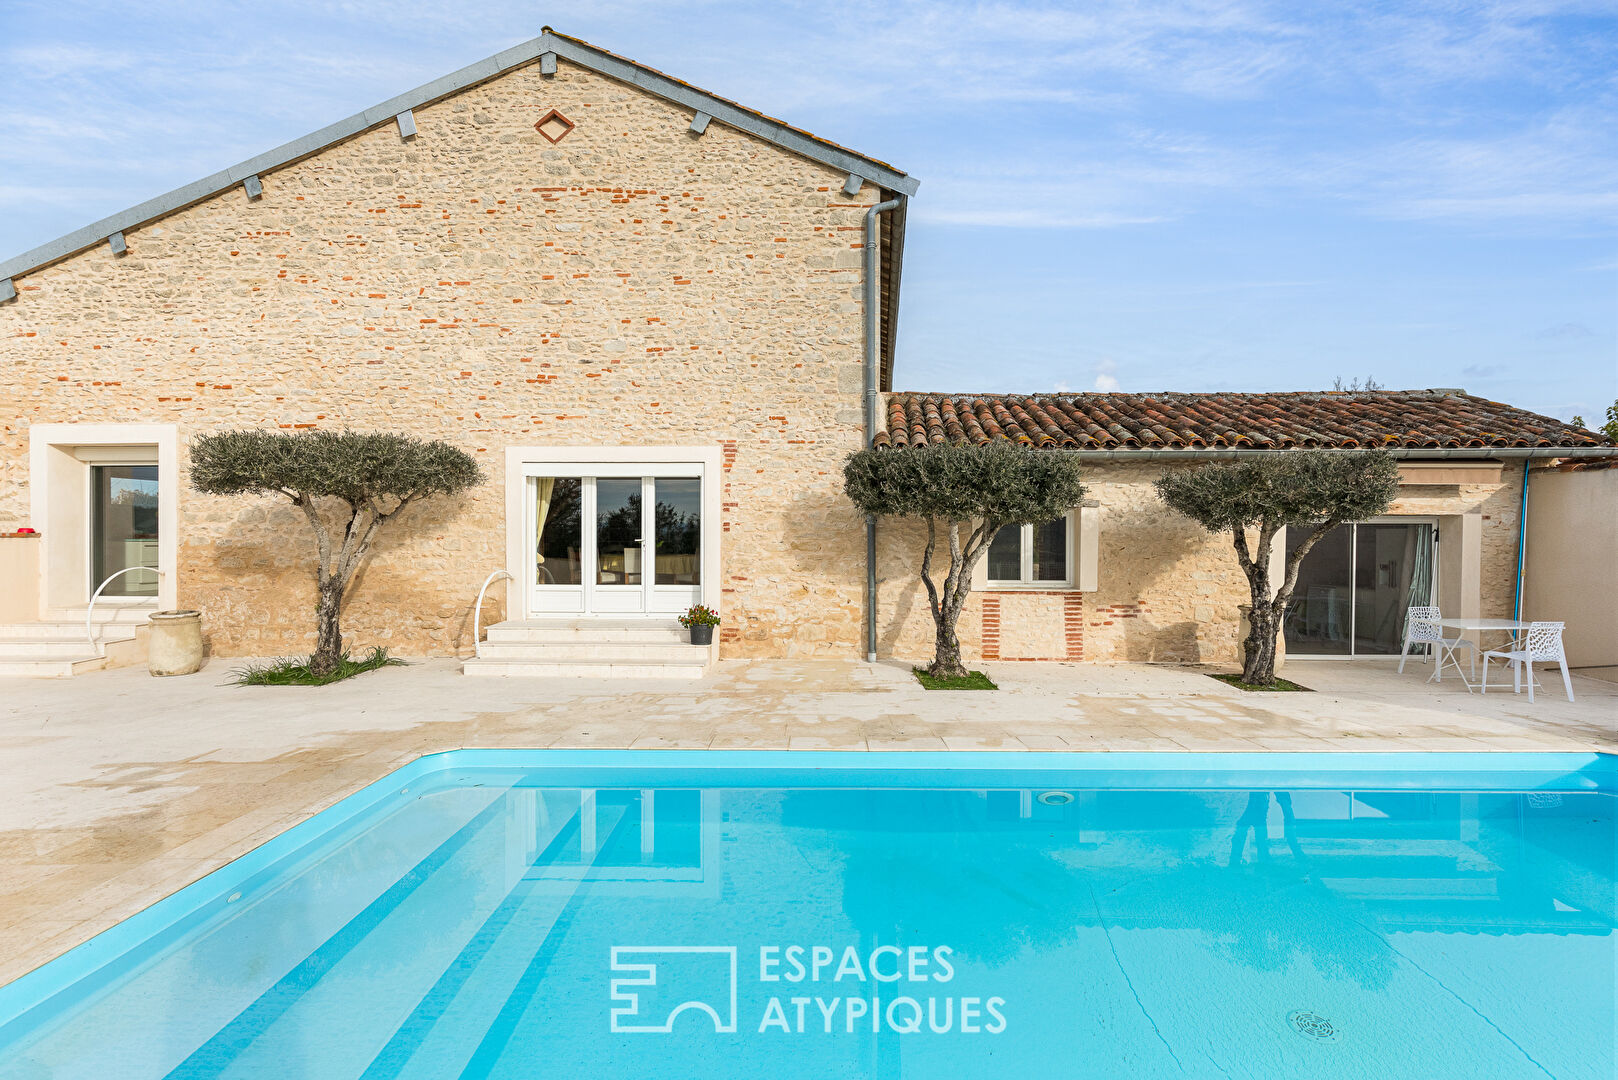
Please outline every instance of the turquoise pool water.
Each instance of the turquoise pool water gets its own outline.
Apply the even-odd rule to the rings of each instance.
[[[1612,1078],[1615,1068],[1615,772],[1612,759],[1571,755],[1112,755],[462,751],[420,761],[0,991],[0,1077],[13,1080],[191,1077],[424,1078],[1097,1077]]]

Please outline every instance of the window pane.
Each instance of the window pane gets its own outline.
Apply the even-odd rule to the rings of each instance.
[[[596,479],[597,585],[640,585],[642,553],[642,480],[637,478],[600,478]]]
[[[540,584],[577,585],[581,583],[580,555],[581,545],[581,507],[582,481],[578,478],[541,478],[536,479],[536,519],[538,536],[536,546],[536,582]]]
[[[1350,571],[1353,525],[1343,525],[1324,536],[1311,548],[1301,564],[1293,598],[1284,617],[1284,635],[1288,653],[1300,655],[1347,655],[1350,650],[1349,638],[1351,607]],[[1287,529],[1286,552],[1289,559],[1307,531],[1303,529]]]
[[[1033,576],[1035,581],[1064,581],[1068,579],[1067,564],[1067,520],[1065,516],[1034,527]]]
[[[655,518],[656,526],[656,585],[695,585],[700,583],[700,480],[659,478],[654,481],[656,496]]]
[[[110,576],[129,567],[156,567],[158,563],[158,474],[156,466],[93,466],[94,501],[92,591]],[[158,577],[155,571],[134,570],[120,575],[107,586],[103,596],[156,596]]]
[[[988,552],[988,579],[995,581],[1019,581],[1021,577],[1021,525],[1009,525],[1002,528],[993,539]]]

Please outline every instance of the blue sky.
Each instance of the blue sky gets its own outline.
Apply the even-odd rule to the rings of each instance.
[[[1618,0],[1568,2],[1299,4],[1238,0],[1048,4],[740,2],[513,4],[377,3],[358,0],[133,4],[0,0],[0,254],[10,255],[278,144],[536,34],[547,23],[898,165],[921,178],[908,243],[896,388],[947,391],[1314,389],[1368,374],[1389,387],[1455,386],[1558,416],[1597,419],[1618,394]]]

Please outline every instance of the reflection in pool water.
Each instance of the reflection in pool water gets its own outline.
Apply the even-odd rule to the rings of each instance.
[[[31,1023],[0,1056],[0,1077],[530,1077],[933,1077],[946,1076],[1608,1077],[1614,1074],[1614,799],[1611,793],[1283,789],[1124,790],[1059,783],[1073,801],[1049,805],[1038,788],[562,787],[539,772],[412,786],[411,795],[309,853],[293,874],[246,891],[243,900],[139,951],[134,969],[47,1024]]]

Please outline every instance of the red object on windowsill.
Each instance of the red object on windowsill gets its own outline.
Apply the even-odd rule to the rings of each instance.
[[[38,535],[35,529],[28,527],[21,527],[16,530],[15,531],[14,535]]]

